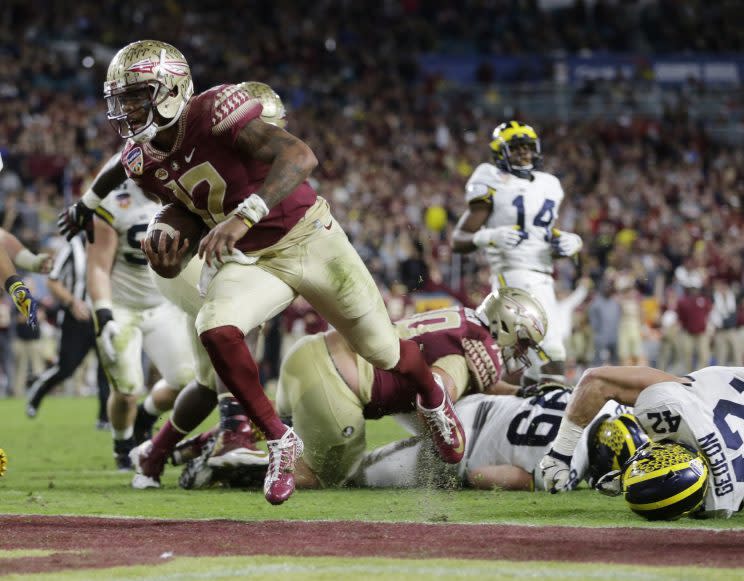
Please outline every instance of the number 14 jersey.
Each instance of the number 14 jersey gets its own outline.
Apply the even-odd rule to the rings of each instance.
[[[708,487],[704,504],[704,511],[708,516],[729,517],[740,509],[744,498],[744,367],[707,367],[688,375],[689,383],[665,382],[652,385],[641,392],[637,399],[635,413],[642,426],[654,441],[669,439],[683,443],[698,449],[706,458],[709,470]]]
[[[514,248],[506,250],[490,247],[486,249],[493,274],[512,269],[526,269],[552,274],[551,237],[551,229],[555,226],[560,205],[564,197],[564,192],[558,179],[549,173],[534,171],[532,180],[520,178],[501,170],[492,164],[485,163],[478,166],[466,184],[466,200],[469,204],[480,199],[493,206],[486,227],[513,226],[521,230],[524,239]]]

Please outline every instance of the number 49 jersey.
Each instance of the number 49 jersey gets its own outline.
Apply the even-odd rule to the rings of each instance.
[[[564,193],[559,181],[554,175],[534,170],[532,181],[516,177],[512,174],[501,170],[492,164],[485,163],[478,166],[466,184],[466,199],[468,203],[479,200],[485,201],[493,207],[485,227],[514,226],[521,230],[524,238],[515,248],[507,250],[495,248],[486,248],[492,271],[496,273],[511,269],[524,269],[533,270],[552,274],[551,231],[556,222],[560,205],[564,197]]]
[[[160,205],[148,199],[140,188],[130,180],[126,180],[106,197],[97,211],[97,216],[104,220],[117,232],[118,244],[111,275],[112,299],[116,304],[136,309],[147,309],[161,304],[164,300],[154,284],[146,257],[140,246],[140,242],[144,237],[151,219],[159,209]]]
[[[708,516],[727,517],[740,510],[744,499],[744,367],[708,367],[687,375],[690,383],[664,382],[650,386],[641,392],[637,399],[634,413],[651,438],[656,441],[667,439],[678,441],[696,448],[706,457],[709,471],[707,491],[703,509]]]
[[[565,390],[553,390],[544,395],[526,399],[513,396],[496,396],[479,394],[467,397],[456,403],[455,408],[466,432],[466,445],[465,456],[459,467],[459,474],[464,480],[467,471],[483,466],[506,465],[518,466],[528,472],[534,472],[538,464],[556,437],[571,394]],[[575,488],[585,476],[589,466],[589,457],[587,437],[589,430],[584,430],[584,436],[579,443],[573,456],[571,466],[571,488]],[[611,400],[602,408],[593,421],[604,416],[630,412],[629,408]]]

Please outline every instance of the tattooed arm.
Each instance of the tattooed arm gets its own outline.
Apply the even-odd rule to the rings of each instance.
[[[239,151],[247,157],[272,165],[263,185],[257,193],[270,209],[279,203],[307,178],[318,163],[314,154],[307,144],[281,128],[263,122],[259,119],[255,119],[244,126],[236,138],[236,145]]]
[[[271,209],[293,192],[309,175],[318,162],[311,149],[301,140],[280,128],[255,119],[246,124],[239,132],[235,142],[238,151],[247,158],[270,164],[270,169],[259,190],[253,193],[238,205],[233,216],[213,228],[200,242],[199,255],[211,266],[213,258],[221,263],[223,253],[232,254],[236,242],[244,236],[250,228],[267,215]]]

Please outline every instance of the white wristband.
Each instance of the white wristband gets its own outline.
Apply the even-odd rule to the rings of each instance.
[[[94,210],[100,206],[102,200],[92,189],[88,189],[81,198],[82,203],[87,207],[92,210]]]
[[[236,210],[236,214],[253,225],[269,214],[269,209],[265,202],[261,197],[254,193],[252,194],[237,206]]]
[[[558,433],[552,444],[552,450],[565,456],[572,456],[580,439],[583,432],[583,428],[574,423],[565,415],[559,427]]]
[[[35,270],[37,259],[37,255],[32,252],[26,248],[22,248],[16,255],[13,260],[16,266],[22,269],[26,270],[31,271]]]
[[[97,311],[100,309],[107,309],[112,310],[113,306],[112,305],[112,301],[109,299],[101,299],[93,302],[93,311]]]

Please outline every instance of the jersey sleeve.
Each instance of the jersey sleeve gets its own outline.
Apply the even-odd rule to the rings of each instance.
[[[111,227],[114,227],[114,223],[116,218],[115,210],[116,202],[116,195],[109,195],[104,198],[99,206],[95,209],[94,213]]]
[[[240,130],[248,123],[261,115],[263,108],[259,101],[249,95],[237,85],[226,85],[215,91],[211,108],[211,121],[212,133],[216,136],[225,137],[234,142]]]
[[[465,187],[466,201],[469,204],[478,201],[482,201],[493,204],[492,196],[495,192],[494,185],[488,175],[488,164],[482,164],[478,166],[469,179]]]

